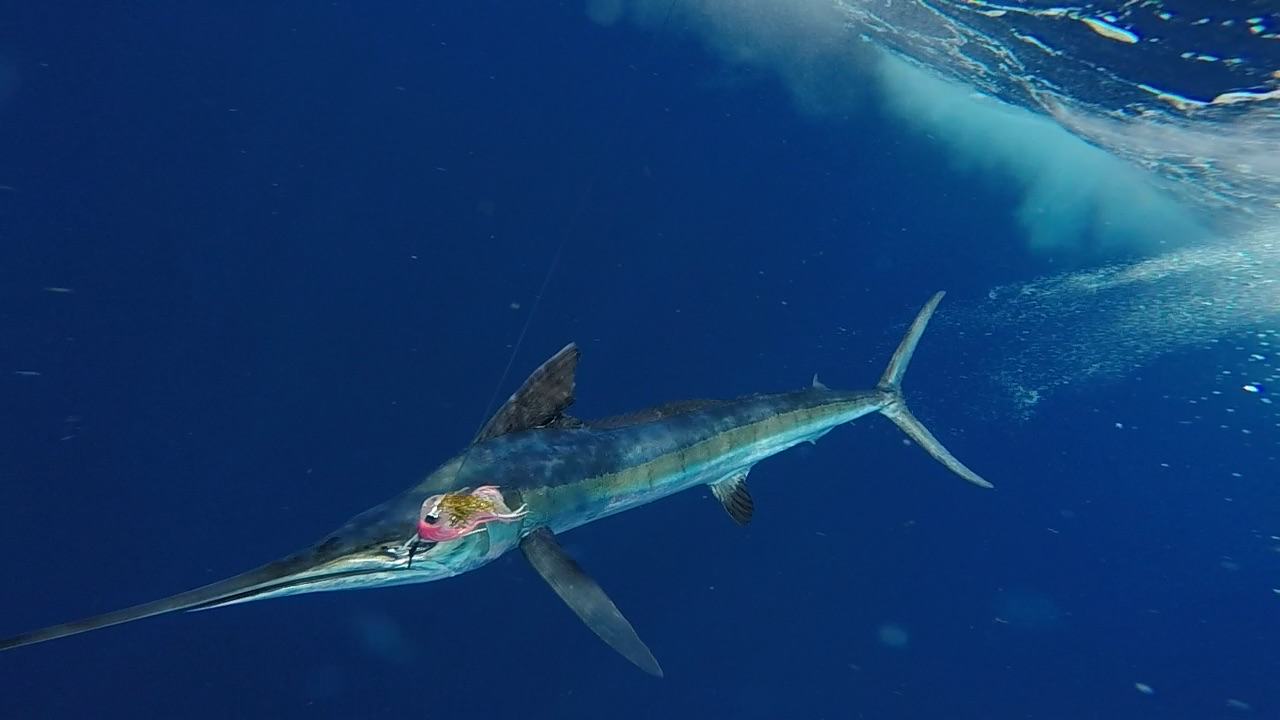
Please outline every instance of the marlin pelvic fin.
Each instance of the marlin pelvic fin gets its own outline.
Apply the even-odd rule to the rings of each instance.
[[[945,293],[937,292],[922,308],[905,334],[877,385],[877,389],[889,395],[891,399],[879,411],[891,420],[929,454],[953,472],[968,481],[983,488],[993,488],[992,484],[970,469],[950,453],[934,435],[912,414],[905,401],[901,390],[902,380],[914,352],[932,315]]]
[[[571,343],[563,348],[531,373],[521,386],[495,413],[474,438],[473,444],[513,432],[553,425],[564,418],[563,412],[574,402],[575,373],[580,354],[576,344]]]
[[[663,672],[655,658],[626,619],[597,583],[585,573],[575,560],[566,553],[549,529],[541,527],[526,536],[520,543],[521,550],[536,571],[591,630],[614,649],[638,667],[651,675],[662,677]]]
[[[740,525],[747,525],[753,516],[754,504],[746,483],[746,478],[749,470],[742,470],[726,477],[709,485],[713,494],[732,519]]]

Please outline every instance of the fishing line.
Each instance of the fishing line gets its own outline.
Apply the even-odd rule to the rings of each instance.
[[[633,84],[619,100],[615,116],[608,132],[602,149],[575,208],[569,216],[567,224],[558,241],[546,271],[503,369],[492,391],[473,436],[477,435],[487,422],[494,411],[503,387],[508,379],[535,317],[564,254],[570,245],[574,235],[602,177],[606,164],[616,145],[623,121],[631,104],[636,89]],[[671,0],[636,69],[637,73],[650,66],[680,0]],[[454,474],[455,480],[460,476],[471,456],[474,445],[468,445]],[[416,533],[408,542],[409,547],[408,570],[411,565],[420,540]]]
[[[620,129],[635,90],[633,85],[628,94],[623,96],[619,102],[617,111],[599,158],[575,209],[571,215],[552,258],[504,368],[493,390],[485,410],[480,419],[476,432],[482,428],[493,411],[502,388],[508,378],[534,318],[563,255],[596,189],[608,158],[616,144]],[[658,29],[652,37],[640,64],[636,66],[638,72],[651,63],[659,42],[663,36],[679,0],[672,0]]]

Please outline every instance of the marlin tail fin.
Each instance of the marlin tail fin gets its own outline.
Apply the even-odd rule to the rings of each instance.
[[[954,457],[911,412],[902,395],[901,388],[902,380],[910,360],[933,313],[945,293],[937,292],[920,311],[904,336],[877,385],[877,389],[888,394],[891,399],[879,410],[932,456],[957,475],[980,487],[993,488],[991,484]]]

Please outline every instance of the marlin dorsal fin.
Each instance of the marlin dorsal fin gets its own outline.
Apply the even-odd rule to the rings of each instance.
[[[531,373],[517,391],[503,404],[478,433],[473,442],[478,443],[513,432],[546,426],[554,423],[574,401],[573,395],[576,367],[581,353],[575,344],[571,343],[563,348]]]

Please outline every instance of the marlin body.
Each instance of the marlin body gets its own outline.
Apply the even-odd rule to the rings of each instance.
[[[313,546],[237,576],[153,602],[0,640],[1,651],[177,610],[201,610],[248,601],[314,592],[379,587],[439,580],[474,570],[517,548],[574,612],[611,647],[651,674],[662,675],[657,661],[607,595],[560,547],[556,535],[585,524],[698,486],[708,486],[729,515],[741,525],[750,521],[754,507],[745,480],[754,464],[804,441],[815,441],[837,426],[877,412],[890,418],[926,451],[959,476],[983,488],[992,486],[954,457],[909,411],[901,394],[901,381],[913,352],[943,293],[937,293],[919,313],[874,389],[858,391],[831,390],[818,383],[801,390],[721,400],[684,401],[603,420],[583,421],[564,414],[572,401],[578,349],[570,344],[537,369],[481,430],[471,445],[406,492],[358,515]]]

